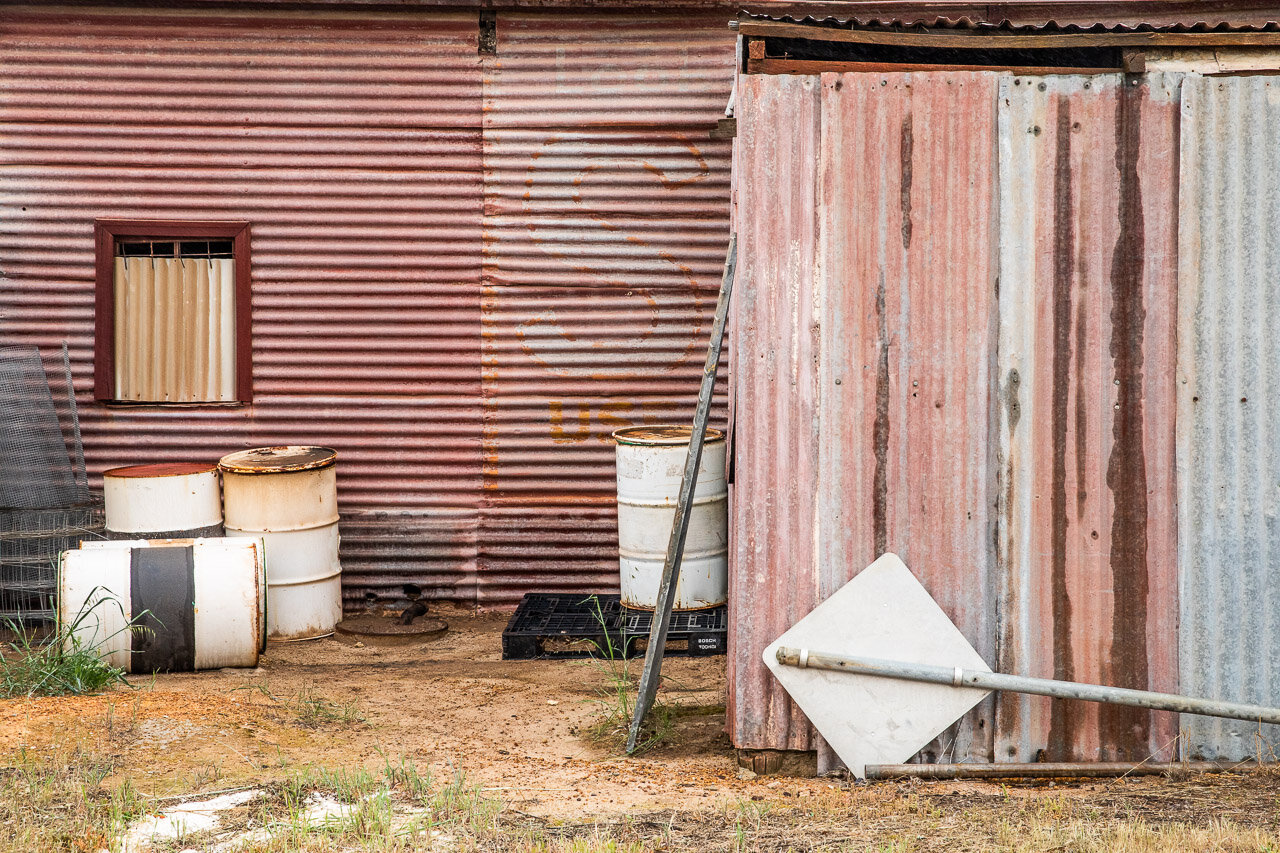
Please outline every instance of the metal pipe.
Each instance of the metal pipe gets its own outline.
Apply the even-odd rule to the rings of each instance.
[[[1086,778],[1167,775],[1176,773],[1225,772],[1247,772],[1260,766],[1255,762],[1198,761],[1162,763],[1151,762],[1039,763],[924,764],[897,764],[865,765],[866,779],[882,780],[906,777],[935,780],[1030,778]]]
[[[1181,695],[1027,677],[941,666],[859,657],[847,657],[803,649],[780,647],[776,655],[779,663],[792,666],[941,684],[958,687],[970,687],[1124,705],[1273,724],[1280,724],[1280,708],[1187,697]]]

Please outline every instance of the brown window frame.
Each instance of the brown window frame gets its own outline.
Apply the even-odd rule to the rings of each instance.
[[[246,221],[218,221],[97,219],[94,223],[95,249],[95,312],[94,387],[95,399],[106,402],[119,402],[115,396],[114,379],[114,260],[116,243],[119,238],[144,237],[159,239],[232,239],[235,267],[235,289],[236,403],[248,403],[253,401],[252,374],[252,347],[250,223]],[[158,401],[129,404],[168,406],[177,404]],[[185,406],[224,405],[228,403],[180,403]]]

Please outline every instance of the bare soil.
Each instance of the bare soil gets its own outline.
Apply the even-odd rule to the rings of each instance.
[[[333,640],[270,644],[259,668],[132,678],[132,686],[97,696],[0,700],[0,763],[20,750],[60,750],[79,745],[111,759],[115,780],[128,780],[148,797],[165,797],[269,783],[307,766],[380,768],[405,758],[445,779],[459,772],[532,825],[580,834],[587,825],[642,839],[661,829],[664,839],[686,837],[704,850],[748,847],[814,849],[856,837],[903,839],[899,849],[991,849],[1002,830],[1056,817],[1110,824],[1127,821],[1209,827],[1223,821],[1273,834],[1280,828],[1280,775],[1267,770],[1250,774],[1008,785],[971,782],[896,782],[851,786],[838,780],[789,777],[742,778],[724,728],[725,684],[724,657],[666,659],[662,697],[678,707],[669,743],[635,759],[583,736],[600,714],[597,700],[610,681],[601,664],[589,661],[502,661],[500,636],[507,617],[444,611],[450,631],[425,643],[398,646],[354,645]]]

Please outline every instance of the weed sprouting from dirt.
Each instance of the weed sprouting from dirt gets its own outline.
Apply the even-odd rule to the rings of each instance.
[[[293,698],[292,703],[297,709],[299,722],[305,726],[313,727],[331,724],[347,726],[363,723],[364,719],[355,702],[336,702],[304,688]]]
[[[137,618],[109,636],[82,638],[80,630],[95,610],[120,608],[120,617],[124,620],[124,611],[118,600],[100,588],[92,591],[87,602],[71,623],[58,626],[51,636],[37,637],[32,631],[11,621],[6,621],[5,628],[17,638],[6,644],[0,655],[0,697],[74,695],[97,692],[116,684],[128,684],[123,669],[106,661],[99,649],[121,633],[145,629],[137,625]]]
[[[403,758],[394,763],[385,757],[381,770],[307,767],[274,786],[274,790],[259,806],[258,814],[231,849],[248,853],[285,853],[328,850],[397,851],[436,849],[476,849],[477,840],[497,837],[501,803],[484,795],[479,787],[468,783],[458,772],[445,784],[437,785],[428,769],[419,770],[415,764]]]
[[[612,635],[597,596],[587,598],[593,609],[593,616],[601,628],[603,643],[596,642],[589,664],[600,673],[603,682],[597,689],[597,695],[591,700],[597,708],[597,719],[582,730],[586,740],[615,749],[621,749],[628,738],[638,685],[632,674],[626,654],[626,638]],[[633,754],[646,752],[668,741],[673,731],[675,712],[673,706],[658,697],[647,715]]]
[[[235,690],[248,690],[257,692],[269,699],[280,708],[290,714],[298,725],[305,728],[317,728],[325,726],[354,726],[364,723],[365,719],[356,702],[336,702],[305,688],[290,696],[277,696],[264,684],[256,684],[235,688]]]

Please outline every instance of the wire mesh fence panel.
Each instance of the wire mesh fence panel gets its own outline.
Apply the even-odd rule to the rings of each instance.
[[[75,507],[48,509],[0,509],[0,625],[7,621],[28,625],[54,620],[56,613],[57,564],[61,551],[77,548],[82,541],[105,538],[103,509],[100,504],[93,503]]]
[[[57,401],[39,351],[34,347],[0,349],[0,507],[30,509],[77,506],[89,500],[89,494],[82,464],[78,467],[68,449],[58,412],[60,407],[69,414],[74,411],[74,392],[58,371],[54,372],[59,393]],[[69,428],[75,417],[70,415],[68,422]]]

